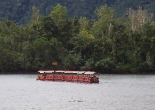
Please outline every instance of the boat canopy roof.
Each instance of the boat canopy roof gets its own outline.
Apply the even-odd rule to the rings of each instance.
[[[43,71],[44,70],[40,70],[37,72],[42,73],[53,73],[55,71],[51,70]]]
[[[48,73],[50,74],[54,73],[52,74],[56,73],[60,73],[61,75],[61,73],[68,74],[89,74],[87,75],[92,74],[96,74],[96,72],[92,71],[70,71],[56,70],[39,70],[38,72],[42,74],[46,73],[47,75]]]

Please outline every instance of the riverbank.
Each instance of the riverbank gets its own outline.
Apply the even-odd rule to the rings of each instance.
[[[106,73],[104,72],[100,73],[102,72],[97,72],[100,74],[113,74],[126,75],[131,75],[129,74],[134,75],[134,74],[137,75],[155,75],[155,72],[123,72],[125,73],[121,72],[111,72],[107,73],[106,71]],[[39,74],[38,71],[34,71],[32,72],[28,71],[27,73],[27,71],[21,72],[22,71],[19,71],[15,72],[0,72],[0,74]]]

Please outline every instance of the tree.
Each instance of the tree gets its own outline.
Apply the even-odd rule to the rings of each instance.
[[[66,18],[67,16],[67,11],[66,7],[61,6],[63,5],[57,4],[53,9],[51,13],[50,12],[50,16],[54,21],[57,27],[63,26],[62,25],[62,24]]]
[[[98,17],[98,21],[95,22],[92,28],[92,32],[96,37],[101,38],[110,36],[111,32],[112,24],[111,24],[113,20],[114,14],[114,10],[106,5],[102,6],[95,11],[95,13],[96,13]]]
[[[141,30],[142,30],[143,25],[148,22],[151,22],[153,17],[153,14],[148,14],[146,10],[142,10],[142,9],[140,6],[139,9],[137,11],[130,9],[129,10],[129,16],[128,16],[130,20],[131,24],[131,27],[132,31]]]
[[[39,24],[41,21],[41,17],[42,17],[40,13],[39,14],[39,9],[37,9],[34,5],[32,8],[32,13],[30,23],[35,24]]]
[[[141,48],[141,52],[142,50],[144,58],[143,62],[144,62],[141,68],[148,70],[154,70],[155,64],[155,59],[154,61],[155,57],[155,54],[154,56],[155,50],[154,51],[155,41],[155,22],[153,22],[145,24],[143,28],[145,29],[143,29],[144,31],[142,33],[143,37],[142,35]]]
[[[81,30],[85,29],[89,31],[92,26],[92,21],[88,19],[85,17],[80,17],[79,22],[80,26],[80,30]]]

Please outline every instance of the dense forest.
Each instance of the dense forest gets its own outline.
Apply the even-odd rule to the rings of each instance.
[[[3,20],[1,19],[6,18],[10,20],[14,20],[19,24],[21,25],[29,23],[32,13],[32,7],[35,6],[40,10],[40,14],[47,16],[56,5],[56,4],[60,3],[61,5],[66,7],[68,12],[67,16],[71,18],[72,18],[75,16],[82,17],[86,17],[89,19],[95,19],[98,17],[94,14],[94,10],[100,6],[106,4],[111,7],[116,11],[115,16],[116,17],[127,17],[128,13],[128,10],[131,8],[135,10],[136,10],[140,7],[139,6],[146,10],[150,13],[155,13],[155,7],[154,9],[155,3],[155,1],[151,0],[43,0],[45,1],[37,0],[0,0],[0,8],[1,6],[0,15],[0,20]]]
[[[129,9],[127,17],[115,17],[117,12],[112,8],[107,5],[103,5],[99,7],[94,10],[96,16],[96,20],[93,20],[86,17],[82,17],[75,16],[71,18],[68,15],[67,7],[60,4],[57,4],[51,11],[48,15],[41,14],[38,8],[34,6],[32,8],[32,12],[29,23],[25,25],[19,25],[16,21],[12,20],[4,19],[0,22],[0,68],[1,72],[26,71],[36,71],[40,69],[52,69],[51,62],[58,62],[56,69],[75,70],[93,70],[102,73],[106,73],[108,72],[113,73],[146,72],[144,71],[151,72],[155,71],[155,23],[153,20],[153,15],[145,10],[141,6],[137,9]]]

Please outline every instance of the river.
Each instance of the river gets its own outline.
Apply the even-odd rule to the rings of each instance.
[[[39,81],[35,80],[38,74],[27,75],[29,74],[17,74],[11,75],[13,74],[2,75],[1,73],[0,78],[0,110],[155,110],[155,75],[99,75],[100,80],[100,84],[84,84],[80,83],[62,82]]]

